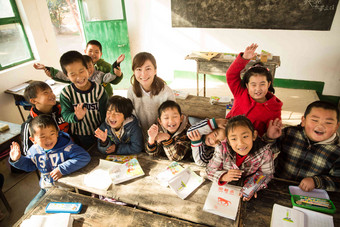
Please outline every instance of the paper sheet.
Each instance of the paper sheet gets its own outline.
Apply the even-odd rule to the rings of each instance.
[[[305,225],[305,226],[312,227],[334,227],[333,217],[330,215],[325,214],[313,211],[299,207],[294,206],[293,209],[295,209],[301,211],[305,214],[307,222]]]

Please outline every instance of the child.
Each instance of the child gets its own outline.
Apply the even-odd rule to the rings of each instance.
[[[266,132],[269,121],[277,118],[281,118],[281,114],[282,102],[274,95],[273,78],[269,70],[259,63],[256,63],[245,72],[242,81],[240,75],[241,72],[252,58],[256,56],[255,50],[259,46],[256,44],[252,44],[247,47],[244,53],[240,53],[238,56],[228,69],[226,76],[228,85],[234,96],[234,103],[231,111],[227,114],[226,118],[231,118],[231,117],[243,114],[250,119],[261,137]]]
[[[107,62],[103,59],[101,58],[102,54],[102,46],[100,42],[96,40],[91,40],[87,43],[85,51],[84,49],[85,54],[91,57],[94,65],[95,65],[96,70],[106,73],[112,72],[112,70],[119,69],[120,63],[125,59],[125,55],[121,54],[114,63],[111,69],[111,64]],[[121,81],[122,77],[121,77],[112,82],[113,84],[117,84]]]
[[[200,166],[206,166],[212,158],[215,151],[222,149],[221,143],[226,137],[224,128],[227,121],[226,119],[216,119],[206,119],[190,127],[187,132],[187,136],[191,141],[191,146],[193,158],[196,164]]]
[[[257,132],[249,119],[242,115],[240,115],[229,119],[225,129],[227,139],[221,143],[223,148],[221,152],[215,152],[214,156],[209,163],[206,170],[208,177],[211,181],[216,181],[220,185],[222,185],[232,181],[237,181],[242,177],[247,177],[261,171],[266,177],[259,189],[265,188],[273,176],[274,170],[273,155],[269,145],[264,143],[261,139],[257,137]],[[248,198],[244,197],[244,201],[252,199]],[[258,196],[254,193],[255,198]]]
[[[53,92],[49,85],[44,82],[40,81],[34,81],[28,85],[25,89],[24,94],[25,99],[32,104],[32,107],[26,121],[21,125],[22,154],[26,156],[28,149],[32,146],[32,142],[29,139],[30,135],[29,130],[29,125],[32,119],[42,114],[47,114],[51,116],[54,120],[58,126],[61,131],[68,132],[69,127],[69,123],[65,122],[61,114],[61,105],[56,103],[56,97]]]
[[[132,116],[133,106],[131,100],[120,96],[112,96],[108,101],[106,116],[105,122],[102,123],[100,127],[95,131],[95,135],[98,139],[98,148],[101,153],[106,154],[115,154],[122,155],[135,154],[140,153],[143,149],[143,139],[142,132],[137,119],[133,114]]]
[[[113,91],[111,86],[107,86],[108,83],[113,83],[117,77],[122,77],[122,73],[119,67],[118,68],[114,68],[114,74],[109,73],[111,72],[106,73],[96,70],[95,70],[92,58],[87,55],[83,55],[85,61],[87,65],[88,71],[90,76],[89,80],[90,80],[99,84],[103,85],[109,97],[113,96]],[[69,78],[62,72],[58,70],[51,67],[47,67],[42,64],[36,63],[35,62],[34,67],[34,68],[40,70],[44,70],[46,75],[53,79],[54,80],[62,82],[70,82]]]
[[[191,126],[186,116],[182,115],[180,106],[174,101],[169,100],[162,103],[158,109],[158,125],[154,124],[149,128],[148,133],[148,141],[146,145],[146,152],[150,155],[159,155],[163,149],[165,153],[169,160],[176,161],[180,161],[186,156],[190,157],[190,141],[186,135],[187,129]]]
[[[273,148],[275,152],[280,152],[278,156],[278,160],[276,168],[276,175],[279,177],[301,182],[299,186],[303,191],[310,191],[315,188],[320,189],[324,189],[330,191],[340,191],[340,153],[339,136],[337,132],[339,125],[339,109],[333,104],[323,101],[316,101],[308,105],[305,112],[300,125],[296,126],[291,126],[284,128],[281,133],[280,121],[277,119],[271,123],[276,127],[276,131],[268,130],[267,135],[270,138],[278,138],[275,142]]]
[[[20,152],[20,148],[18,143],[12,142],[9,161],[12,166],[30,172],[38,169],[41,174],[40,183],[41,190],[34,199],[30,202],[25,211],[25,213],[34,206],[50,187],[54,186],[56,181],[64,175],[67,175],[87,165],[90,160],[90,156],[84,149],[73,143],[68,134],[60,131],[52,117],[42,114],[33,119],[29,127],[31,137],[30,138],[34,144],[28,151],[26,156],[22,156]]]
[[[94,136],[94,132],[105,118],[106,111],[107,95],[104,89],[101,85],[88,80],[89,76],[86,63],[82,55],[76,51],[69,51],[62,55],[60,59],[60,63],[63,71],[72,83],[63,89],[60,96],[60,101],[62,109],[62,115],[65,120],[70,123],[72,136],[75,140],[75,142],[87,149],[97,141]]]
[[[134,57],[132,65],[132,69],[134,73],[131,78],[131,82],[132,86],[128,90],[127,96],[132,102],[134,106],[136,115],[140,122],[142,128],[143,134],[146,138],[147,133],[146,132],[157,119],[157,111],[161,103],[167,100],[171,100],[175,101],[175,97],[172,90],[166,84],[162,79],[157,76],[157,68],[156,61],[153,55],[149,53],[145,52],[140,52]]]

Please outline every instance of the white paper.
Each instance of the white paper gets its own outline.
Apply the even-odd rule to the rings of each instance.
[[[208,212],[227,218],[234,220],[236,219],[237,214],[240,201],[240,193],[241,187],[237,186],[231,185],[226,184],[222,186],[219,185],[215,182],[213,182],[205,202],[203,209],[204,211]]]
[[[17,92],[18,91],[26,88],[29,84],[28,83],[25,83],[18,85],[14,87],[7,89],[13,92]]]
[[[116,165],[120,166],[121,164],[116,163],[112,162],[101,159],[100,158],[99,165],[89,173],[85,175],[84,180],[84,184],[87,186],[103,190],[107,190],[110,186],[112,184],[112,180],[110,176],[109,172],[112,167]]]
[[[177,174],[172,178],[170,179],[168,183],[171,189],[174,190],[177,195],[182,199],[184,199],[189,195],[198,187],[203,183],[204,179],[195,173],[188,167]]]
[[[23,227],[72,227],[73,223],[73,219],[70,213],[58,213],[58,214],[38,215],[34,215],[29,218],[29,219],[24,220],[20,226]]]
[[[299,195],[313,197],[327,199],[329,199],[329,196],[326,190],[320,189],[313,189],[312,191],[308,192],[306,192],[302,190],[297,186],[289,186],[289,188],[290,194],[295,195]]]
[[[272,212],[271,221],[271,227],[307,227],[306,223],[305,222],[305,216],[303,212],[287,207],[279,205],[280,204],[274,204]]]
[[[305,214],[306,220],[306,226],[311,227],[334,227],[333,217],[330,215],[325,214],[318,212],[306,209],[299,207],[293,206],[293,210],[294,209],[301,211]]]

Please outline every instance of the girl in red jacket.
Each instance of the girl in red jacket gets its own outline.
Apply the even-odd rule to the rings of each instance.
[[[277,118],[281,119],[281,114],[282,102],[274,95],[273,78],[268,69],[260,62],[255,64],[246,71],[242,79],[240,76],[241,72],[252,58],[256,56],[255,50],[259,46],[256,44],[252,44],[246,48],[244,53],[240,53],[227,71],[226,76],[228,85],[234,96],[234,103],[232,108],[226,117],[228,119],[234,116],[240,115],[244,115],[251,120],[251,121],[261,137],[266,132],[269,121]]]

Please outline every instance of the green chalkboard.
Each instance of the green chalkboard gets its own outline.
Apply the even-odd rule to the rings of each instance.
[[[302,30],[330,30],[339,0],[242,0],[238,1],[234,0],[171,0],[172,22],[172,27],[187,27],[210,28],[233,28],[256,29],[279,29]]]

